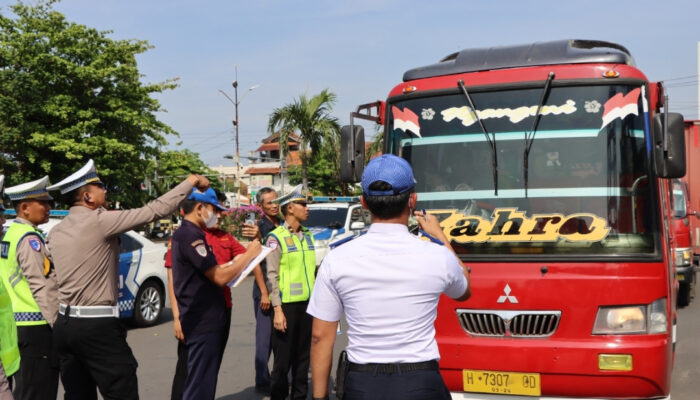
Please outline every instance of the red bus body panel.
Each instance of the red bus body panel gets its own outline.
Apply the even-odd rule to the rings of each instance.
[[[686,183],[688,192],[688,209],[689,229],[691,238],[690,242],[693,252],[696,265],[697,260],[700,256],[700,216],[693,214],[700,213],[700,121],[685,121],[686,145],[686,175],[682,180]]]
[[[436,337],[441,355],[440,366],[443,377],[451,392],[463,392],[463,369],[512,372],[535,372],[541,374],[541,396],[615,398],[656,398],[669,396],[673,358],[672,326],[675,312],[673,267],[669,258],[670,225],[659,220],[662,254],[659,261],[639,263],[631,262],[501,262],[496,256],[492,262],[464,262],[471,270],[471,298],[463,302],[457,302],[445,296],[440,300],[436,322]],[[468,87],[544,81],[550,71],[555,72],[557,81],[572,80],[601,79],[604,72],[613,69],[619,73],[619,78],[648,83],[649,119],[658,108],[657,94],[660,90],[655,83],[649,83],[641,71],[630,65],[572,64],[505,69],[425,78],[401,83],[390,92],[389,98],[409,92],[454,88],[460,78]],[[538,310],[561,311],[560,324],[552,336],[540,338],[487,337],[472,336],[463,329],[457,316],[457,309],[476,310]],[[593,335],[592,331],[598,307],[608,305],[645,305],[663,298],[667,300],[668,331],[662,334]],[[598,354],[631,354],[634,368],[630,371],[601,371],[598,367]],[[497,303],[507,284],[518,303]],[[668,218],[669,213],[667,199],[659,200],[659,215]],[[700,210],[700,193],[696,193],[696,206]],[[658,179],[656,183],[660,194],[663,187]]]

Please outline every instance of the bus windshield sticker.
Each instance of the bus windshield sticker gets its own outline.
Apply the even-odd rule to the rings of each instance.
[[[584,104],[584,108],[587,113],[597,113],[600,111],[601,105],[598,101],[594,100],[592,101],[585,101]]]
[[[433,120],[434,114],[435,116],[435,111],[431,108],[426,108],[428,109],[423,108],[421,112],[421,115],[422,119],[427,120]]]
[[[509,108],[492,108],[476,111],[480,120],[494,118],[500,118],[507,117],[512,123],[516,124],[528,117],[536,115],[538,105],[524,106],[513,109]],[[467,127],[473,125],[477,120],[473,111],[467,106],[451,107],[441,111],[444,122],[450,122],[456,118],[462,121],[462,124]],[[554,105],[546,105],[542,107],[540,114],[541,116],[549,115],[572,114],[577,111],[576,102],[570,99],[560,106]]]
[[[602,240],[609,234],[610,230],[605,219],[590,213],[578,213],[566,215],[558,213],[544,214],[537,214],[527,217],[526,213],[515,208],[495,208],[490,219],[476,215],[466,215],[456,211],[448,216],[441,216],[441,225],[448,240],[460,244],[494,242],[551,242],[562,240],[573,242],[597,242]]]
[[[409,109],[405,108],[401,110],[395,106],[392,106],[392,111],[394,119],[393,128],[394,130],[399,129],[405,132],[412,131],[416,136],[421,137],[420,130],[419,120],[418,115]]]
[[[623,119],[628,115],[633,114],[638,117],[638,100],[641,90],[639,87],[630,91],[626,96],[621,93],[618,93],[605,102],[601,128],[602,129],[616,119]]]

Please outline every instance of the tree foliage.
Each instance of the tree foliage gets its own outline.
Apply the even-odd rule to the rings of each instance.
[[[305,189],[309,188],[308,169],[310,158],[317,161],[318,155],[330,156],[331,164],[327,166],[332,169],[336,177],[335,181],[337,186],[339,177],[338,168],[339,157],[338,145],[340,133],[340,126],[337,119],[330,115],[332,108],[336,101],[336,95],[326,88],[318,94],[310,98],[305,95],[300,95],[298,100],[279,108],[274,109],[269,119],[268,128],[271,134],[278,130],[280,134],[279,142],[282,153],[287,154],[289,133],[296,132],[300,138],[301,180]]]
[[[311,193],[318,195],[344,195],[352,192],[347,185],[339,184],[338,162],[337,158],[339,153],[332,148],[324,148],[317,152],[309,159],[307,175],[308,181],[308,186]],[[292,166],[287,169],[290,185],[297,185],[302,182],[302,170],[301,166]]]
[[[155,197],[163,194],[187,177],[191,173],[196,173],[208,176],[212,187],[218,190],[222,190],[222,184],[216,177],[210,176],[218,174],[216,172],[207,167],[205,163],[199,158],[199,154],[186,149],[182,150],[161,151],[157,158],[149,167],[149,171],[153,171],[147,179],[152,182],[155,192]]]
[[[173,81],[151,84],[142,84],[135,56],[149,50],[149,44],[142,40],[114,40],[109,37],[110,31],[101,31],[68,21],[62,14],[52,9],[51,2],[41,2],[34,7],[19,3],[9,7],[13,15],[0,14],[0,167],[6,176],[8,185],[21,183],[49,174],[52,181],[58,181],[78,169],[90,158],[94,159],[100,176],[112,192],[110,197],[126,206],[138,205],[145,201],[146,193],[138,189],[145,176],[149,163],[159,152],[159,147],[166,144],[164,134],[175,134],[172,128],[157,119],[155,113],[162,110],[160,104],[151,95],[176,87]]]

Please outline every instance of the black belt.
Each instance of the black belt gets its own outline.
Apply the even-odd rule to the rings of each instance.
[[[387,363],[389,364],[377,363],[363,364],[349,363],[349,371],[364,372],[371,372],[384,374],[388,374],[424,370],[439,370],[439,365],[437,361],[433,360],[429,361],[412,363]]]

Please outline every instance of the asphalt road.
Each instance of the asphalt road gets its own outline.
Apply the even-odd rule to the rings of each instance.
[[[254,322],[251,293],[253,280],[250,276],[238,287],[233,290],[234,309],[233,307],[231,332],[220,371],[217,388],[217,399],[226,400],[256,400],[269,398],[255,393],[253,364],[254,344]],[[148,328],[134,328],[129,330],[128,341],[139,363],[138,374],[140,395],[142,399],[168,399],[176,362],[176,342],[172,333],[172,314],[168,307],[158,325]],[[696,299],[690,306],[679,310],[678,325],[678,338],[672,382],[672,400],[694,400],[700,398],[697,391],[700,387],[700,340],[697,339],[700,334],[700,300]],[[336,342],[336,360],[338,351],[347,345],[347,337],[343,332]]]

